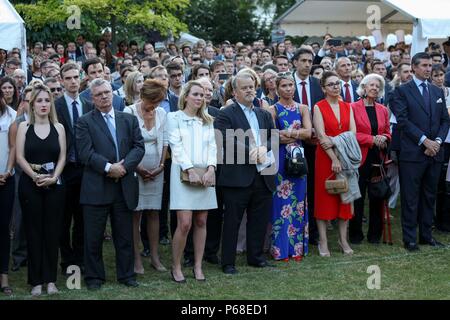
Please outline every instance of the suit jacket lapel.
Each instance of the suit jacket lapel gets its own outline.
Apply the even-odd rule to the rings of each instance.
[[[96,110],[95,109],[94,116],[100,128],[110,141],[111,142],[114,147],[115,145],[115,144],[112,136],[110,132],[100,111]],[[116,127],[116,131],[117,133],[117,129]],[[117,127],[117,122],[116,125]]]
[[[69,127],[70,131],[68,134],[72,134],[74,129],[72,124],[72,120],[69,113],[68,108],[72,106],[68,106],[66,101],[64,97],[64,96],[62,97],[63,101],[62,101],[64,106],[62,109],[62,114],[65,120]]]
[[[414,96],[416,101],[418,101],[419,104],[423,110],[428,116],[430,114],[425,106],[424,99],[422,95],[416,85],[413,79],[409,83],[410,88],[413,96]]]
[[[297,101],[295,102],[300,103],[300,99],[299,97],[300,93],[298,91],[298,85],[297,81],[298,81],[295,71],[294,73],[295,86],[294,101]]]
[[[241,121],[242,125],[242,129],[245,131],[249,130],[251,128],[246,116],[245,115],[239,104],[236,102],[233,107],[236,113]]]
[[[371,126],[369,118],[367,114],[367,113],[363,99],[357,102],[357,104],[358,112],[356,113],[355,111],[355,115],[358,113],[361,118],[361,119],[366,127],[368,128],[370,133],[371,133]]]

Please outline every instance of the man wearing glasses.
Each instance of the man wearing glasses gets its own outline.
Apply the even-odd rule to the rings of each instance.
[[[56,79],[52,77],[50,77],[45,79],[44,84],[49,88],[52,93],[54,100],[56,100],[61,97],[63,96],[64,92],[60,82]]]

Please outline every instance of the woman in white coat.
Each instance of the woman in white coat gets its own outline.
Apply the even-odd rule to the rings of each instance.
[[[178,283],[186,283],[185,279],[181,269],[181,259],[191,225],[193,220],[194,227],[193,231],[194,257],[195,262],[193,272],[194,278],[199,281],[204,281],[205,277],[202,270],[202,261],[206,237],[206,223],[208,210],[217,208],[217,204],[215,192],[215,171],[217,160],[215,136],[212,117],[207,114],[204,96],[204,90],[201,84],[195,81],[190,81],[184,86],[179,99],[179,111],[167,114],[167,125],[169,136],[169,144],[172,151],[172,159],[170,189],[170,210],[177,210],[177,228],[173,237],[172,246],[173,261],[172,268],[172,279]],[[181,171],[188,174],[188,181],[181,182]],[[206,171],[202,176],[198,169]]]

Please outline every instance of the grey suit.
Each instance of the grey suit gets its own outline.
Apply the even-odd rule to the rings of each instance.
[[[131,115],[115,110],[115,118],[119,158],[124,160],[123,164],[127,172],[125,176],[118,180],[107,177],[105,167],[108,162],[112,164],[116,162],[116,153],[114,141],[100,111],[96,109],[79,118],[76,128],[76,138],[78,157],[84,166],[80,202],[84,206],[85,236],[85,280],[87,284],[102,283],[106,280],[103,262],[101,257],[103,234],[106,224],[107,216],[110,215],[114,242],[117,257],[116,262],[117,278],[120,283],[135,280],[132,219],[132,211],[137,206],[138,198],[138,182],[135,170],[144,155],[144,145],[138,123],[137,118]]]

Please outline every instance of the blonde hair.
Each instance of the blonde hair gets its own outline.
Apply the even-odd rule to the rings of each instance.
[[[38,95],[42,92],[44,92],[48,93],[50,101],[50,111],[48,115],[49,122],[53,124],[58,123],[57,113],[55,108],[53,96],[49,88],[46,86],[42,84],[35,84],[31,92],[30,103],[29,101],[30,108],[30,112],[29,116],[30,116],[29,122],[30,124],[34,124],[36,120],[36,118],[34,110],[34,104]]]
[[[125,99],[128,105],[134,104],[135,103],[134,99],[137,94],[141,93],[136,91],[135,90],[134,86],[136,81],[139,77],[143,77],[142,73],[138,71],[134,71],[129,73],[124,84]]]
[[[204,89],[201,83],[197,81],[193,80],[192,80],[187,83],[186,83],[181,92],[179,99],[179,110],[184,110],[186,107],[186,98],[189,94],[191,90],[194,86],[196,86],[200,87],[203,91]],[[203,99],[203,103],[200,109],[198,110],[197,115],[200,118],[207,124],[211,124],[213,122],[213,118],[207,113],[206,108],[206,103]]]

